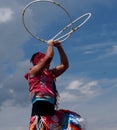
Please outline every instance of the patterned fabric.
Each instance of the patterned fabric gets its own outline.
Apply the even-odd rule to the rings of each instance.
[[[59,110],[59,112],[58,110],[54,116],[42,116],[42,122],[44,122],[44,123],[47,128],[47,130],[83,130],[83,125],[82,127],[83,118],[82,120],[81,116],[74,112],[67,110]]]
[[[29,75],[27,79],[29,84],[30,97],[32,101],[33,104],[36,100],[42,100],[40,99],[44,100],[44,99],[49,101],[54,104],[55,98],[54,87],[56,86],[53,86],[53,80],[54,80],[51,75],[48,71],[44,71],[42,74],[35,77],[31,77],[30,79]]]
[[[37,130],[36,126],[38,123],[38,116],[32,116],[30,119],[29,130]]]
[[[56,111],[56,114],[52,116],[42,116],[39,122],[38,121],[38,117],[36,116],[31,117],[30,121],[30,125],[29,130],[83,130],[86,128],[84,127],[85,125],[83,118],[78,114],[74,112],[67,110],[62,110],[64,109]]]

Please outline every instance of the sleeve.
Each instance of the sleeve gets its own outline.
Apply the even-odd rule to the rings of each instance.
[[[27,81],[28,79],[29,73],[26,73],[24,76]]]

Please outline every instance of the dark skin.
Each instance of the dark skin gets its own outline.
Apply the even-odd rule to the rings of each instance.
[[[33,77],[37,76],[37,75],[42,73],[44,70],[48,70],[50,71],[53,76],[53,77],[57,77],[61,75],[69,66],[68,58],[67,57],[65,53],[63,48],[62,47],[61,43],[58,41],[49,40],[48,43],[47,51],[46,52],[45,57],[40,60],[37,64],[33,66],[29,73],[29,74],[32,78],[33,75]],[[59,53],[60,57],[60,64],[54,68],[50,70],[49,69],[49,67],[54,55],[54,47],[56,47]]]

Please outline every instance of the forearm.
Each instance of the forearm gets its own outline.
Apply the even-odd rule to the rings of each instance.
[[[46,52],[46,56],[49,58],[53,58],[54,54],[54,46],[53,48],[54,44],[53,40],[49,40],[48,43],[48,47]]]
[[[48,45],[47,51],[46,52],[46,56],[49,58],[53,58],[54,54],[54,50],[53,45]]]
[[[59,46],[57,46],[58,51],[60,56],[61,64],[63,64],[67,69],[69,66],[69,62],[66,54],[64,50],[60,44]]]

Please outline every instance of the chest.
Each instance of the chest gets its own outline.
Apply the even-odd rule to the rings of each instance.
[[[53,80],[50,76],[46,75],[41,75],[39,81],[40,84],[43,85],[50,85],[48,86],[52,85],[52,82]]]

